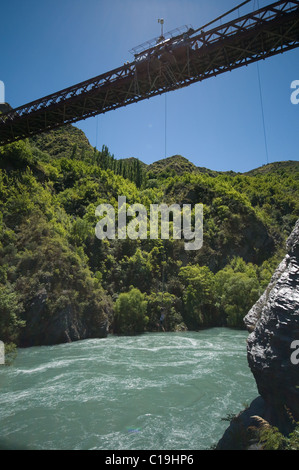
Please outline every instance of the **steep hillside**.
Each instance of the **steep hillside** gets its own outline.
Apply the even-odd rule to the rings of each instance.
[[[79,129],[71,125],[67,125],[67,126],[35,136],[30,139],[31,144],[51,156],[59,158],[63,157],[68,158],[76,158],[83,159],[88,156],[93,154],[94,150],[83,132]]]
[[[196,329],[214,325],[226,325],[243,327],[243,318],[267,284],[282,256],[281,250],[299,215],[299,184],[293,165],[283,165],[283,172],[279,172],[276,164],[265,173],[246,175],[217,172],[199,169],[179,155],[146,167],[137,159],[116,160],[106,147],[99,151],[92,148],[81,131],[69,125],[61,130],[0,148],[0,324],[1,338],[6,342],[24,345],[49,344],[105,335],[108,330],[120,333],[158,330],[161,310],[166,314],[163,328],[167,330]],[[148,209],[151,204],[204,204],[204,242],[202,250],[186,252],[183,240],[153,240],[149,237],[145,240],[98,240],[95,235],[95,227],[99,219],[94,212],[100,203],[110,203],[117,209],[118,196],[126,196],[128,204],[141,203]],[[132,311],[126,305],[136,305]]]
[[[277,162],[266,164],[268,165],[263,165],[263,166],[245,173],[243,174],[250,176],[254,176],[270,174],[284,175],[287,174],[296,174],[298,178],[299,176],[299,161],[280,161],[282,162]]]
[[[147,166],[147,170],[149,179],[158,177],[165,178],[178,175],[179,176],[185,173],[201,173],[208,174],[212,176],[218,173],[202,167],[197,167],[187,159],[180,155],[176,155],[171,157],[166,158],[153,163]]]

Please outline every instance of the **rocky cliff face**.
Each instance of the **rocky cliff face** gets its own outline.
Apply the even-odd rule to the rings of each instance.
[[[291,358],[293,351],[291,346],[294,341],[299,341],[299,219],[293,231],[287,242],[287,253],[284,259],[275,272],[269,285],[261,297],[248,313],[244,320],[249,332],[247,352],[249,366],[255,378],[260,397],[252,403],[249,409],[239,415],[233,422],[217,446],[218,449],[239,448],[248,446],[246,439],[240,440],[240,435],[245,435],[247,427],[254,424],[252,420],[252,415],[259,415],[273,426],[277,426],[281,432],[286,433],[290,432],[290,413],[295,420],[299,422],[299,364],[294,364]]]
[[[285,406],[291,412],[295,420],[299,420],[299,365],[293,364],[291,360],[292,351],[291,346],[293,342],[299,340],[299,220],[287,243],[287,254],[275,273],[270,284],[261,298],[245,318],[245,324],[251,333],[248,339],[248,362],[256,381],[259,392],[265,401],[266,407],[266,414],[265,419],[274,423],[281,428],[285,428]]]
[[[103,338],[107,336],[108,332],[108,316],[111,315],[111,305],[107,302],[96,301],[93,299],[86,300],[86,307],[84,312],[80,314],[76,303],[71,301],[57,309],[56,313],[49,314],[47,304],[49,297],[47,290],[43,287],[34,297],[30,302],[27,309],[26,326],[21,334],[20,341],[20,346],[23,347],[58,344],[93,338]]]

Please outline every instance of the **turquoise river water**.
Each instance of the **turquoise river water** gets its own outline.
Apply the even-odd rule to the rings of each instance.
[[[221,419],[239,412],[258,395],[255,382],[247,364],[246,351],[247,332],[221,328],[214,328],[199,332],[147,334],[134,337],[120,337],[110,336],[105,339],[94,339],[56,346],[21,349],[13,365],[0,368],[0,448],[19,449],[71,449],[138,450],[197,450],[208,449],[219,440],[229,423]]]

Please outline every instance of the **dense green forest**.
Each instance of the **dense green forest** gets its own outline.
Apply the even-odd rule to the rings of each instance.
[[[166,331],[194,330],[217,325],[243,328],[243,317],[265,289],[275,269],[284,255],[284,244],[299,215],[298,190],[299,162],[284,162],[268,165],[248,173],[219,172],[197,167],[181,156],[165,159],[148,166],[137,159],[116,159],[104,145],[101,152],[91,146],[83,133],[72,125],[61,129],[0,148],[0,334],[3,341],[23,346],[50,344],[88,337],[105,336],[107,329],[116,334],[133,334],[160,329],[159,319],[162,311],[166,316],[162,326]],[[96,218],[95,209],[101,203],[109,203],[116,207],[118,196],[126,196],[128,204],[141,203],[148,208],[153,203],[204,204],[204,245],[200,251],[186,252],[182,240],[98,240],[95,235]]]

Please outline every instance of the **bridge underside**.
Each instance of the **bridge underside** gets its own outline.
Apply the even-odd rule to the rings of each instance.
[[[194,83],[295,48],[299,46],[299,1],[279,1],[264,8],[208,31],[202,31],[175,47],[168,49],[163,45],[155,47],[144,55],[137,57],[135,61],[87,81],[40,99],[2,115],[0,119],[0,145],[2,145],[93,116],[173,90],[187,86]]]

